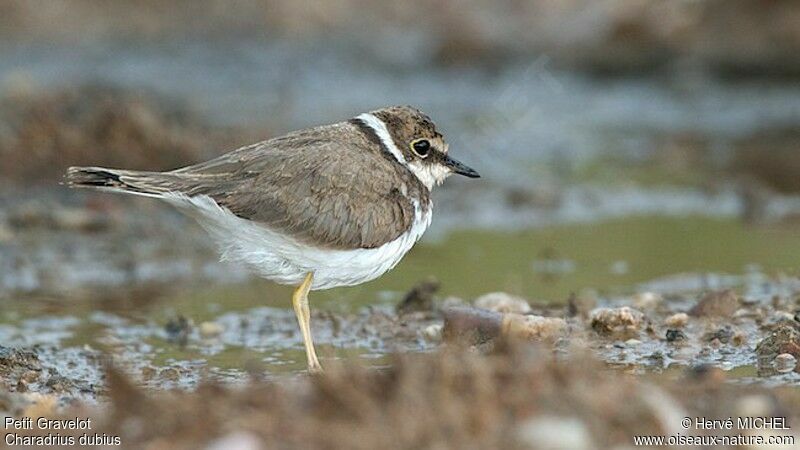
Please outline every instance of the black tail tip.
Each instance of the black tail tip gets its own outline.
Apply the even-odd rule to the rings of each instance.
[[[118,187],[122,185],[119,175],[105,169],[100,168],[82,167],[68,167],[65,177],[67,186],[83,186],[106,187]]]

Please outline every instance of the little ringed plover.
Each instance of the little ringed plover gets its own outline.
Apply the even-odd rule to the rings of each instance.
[[[453,173],[473,178],[480,177],[476,171],[449,156],[447,144],[429,117],[413,107],[396,106],[365,113],[347,121],[297,131],[238,149],[206,162],[166,172],[151,172],[89,167],[70,167],[65,176],[70,187],[84,187],[158,198],[179,208],[197,220],[218,246],[222,259],[243,263],[262,277],[281,284],[296,286],[292,300],[304,342],[309,371],[321,371],[311,337],[308,291],[355,285],[375,279],[394,267],[419,239],[430,224],[432,215],[431,190]]]

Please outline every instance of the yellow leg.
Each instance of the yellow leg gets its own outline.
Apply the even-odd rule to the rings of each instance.
[[[302,334],[307,355],[308,371],[312,373],[322,372],[322,368],[316,355],[311,334],[310,323],[310,310],[308,302],[308,296],[313,280],[313,272],[309,272],[303,281],[294,292],[292,298],[293,305]]]

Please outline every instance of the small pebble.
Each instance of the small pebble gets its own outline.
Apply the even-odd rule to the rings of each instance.
[[[635,339],[632,338],[625,341],[625,344],[630,347],[637,346],[642,344],[642,341]]]
[[[732,317],[739,307],[740,300],[735,291],[728,289],[727,290],[711,292],[702,297],[694,307],[690,311],[689,315],[700,317]]]
[[[433,342],[437,342],[442,340],[443,328],[443,324],[432,324],[423,329],[423,334],[426,339]]]
[[[522,448],[558,450],[587,450],[595,448],[590,432],[586,425],[579,418],[565,418],[553,416],[541,416],[531,418],[519,424],[515,432],[516,439]]]
[[[445,320],[444,321],[442,333],[443,340],[450,342],[468,343],[472,345],[483,343],[493,340],[501,334],[503,322],[503,314],[478,308],[466,307],[454,307],[441,310]]]
[[[183,316],[177,316],[177,317],[170,319],[164,327],[164,329],[167,335],[167,340],[171,342],[177,343],[182,346],[187,345],[189,334],[191,331],[192,325],[190,321]]]
[[[747,341],[747,337],[745,333],[741,332],[737,332],[733,335],[732,339],[732,343],[736,346],[740,346],[744,345]]]
[[[565,320],[561,318],[544,317],[532,315],[506,314],[503,319],[502,326],[502,331],[505,335],[528,340],[552,340],[563,335],[567,328],[567,324]]]
[[[239,450],[260,450],[265,448],[260,438],[251,432],[245,431],[234,431],[211,442],[206,446],[205,450],[228,450],[232,449]]]
[[[661,304],[663,300],[662,296],[656,293],[650,292],[644,292],[642,293],[637,293],[633,298],[633,303],[636,308],[641,309],[653,309],[657,307]]]
[[[665,319],[665,323],[668,327],[673,328],[681,328],[685,327],[688,322],[689,318],[688,314],[682,312],[678,313],[672,315]]]
[[[591,327],[596,331],[603,334],[620,333],[638,332],[644,319],[644,315],[640,311],[626,306],[619,308],[599,308],[592,312],[591,319]]]
[[[666,341],[671,342],[682,341],[688,339],[684,332],[678,329],[668,329],[666,332]]]
[[[647,359],[658,366],[665,367],[665,356],[663,352],[659,350],[658,350],[648,355],[647,354]]]
[[[168,367],[161,370],[160,375],[161,378],[171,381],[176,381],[180,379],[180,373],[177,368],[172,367]]]
[[[199,331],[202,338],[208,339],[216,337],[220,335],[224,330],[223,326],[215,322],[208,321],[200,323]]]
[[[703,336],[704,340],[711,342],[717,341],[719,345],[720,344],[728,344],[731,340],[735,334],[735,333],[730,326],[724,326],[710,333],[707,333]]]
[[[796,358],[800,355],[800,332],[792,326],[786,325],[782,325],[777,329],[773,330],[770,335],[761,340],[757,345],[755,350],[757,356],[759,375],[766,376],[773,375],[776,370],[775,363],[779,356],[785,354],[789,354]],[[783,357],[784,361],[789,358]]]
[[[474,301],[474,305],[478,308],[504,313],[510,313],[525,314],[530,312],[531,308],[529,304],[525,299],[502,292],[493,292],[481,296]]]
[[[156,374],[156,369],[150,366],[144,366],[141,370],[141,375],[143,380],[148,381],[152,379]]]
[[[28,384],[32,383],[38,380],[40,377],[41,372],[33,370],[30,370],[26,372],[21,376],[21,380]]]
[[[774,361],[773,365],[776,371],[780,373],[787,373],[793,371],[797,365],[797,360],[792,354],[784,353],[777,356]]]
[[[397,306],[397,312],[403,314],[412,312],[429,311],[434,310],[434,296],[440,286],[439,281],[431,277],[418,283],[407,293],[402,301]]]

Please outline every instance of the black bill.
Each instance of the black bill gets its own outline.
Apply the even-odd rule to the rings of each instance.
[[[454,159],[449,156],[445,156],[444,161],[444,165],[450,168],[454,173],[466,176],[472,178],[481,178],[478,172],[462,163]]]

